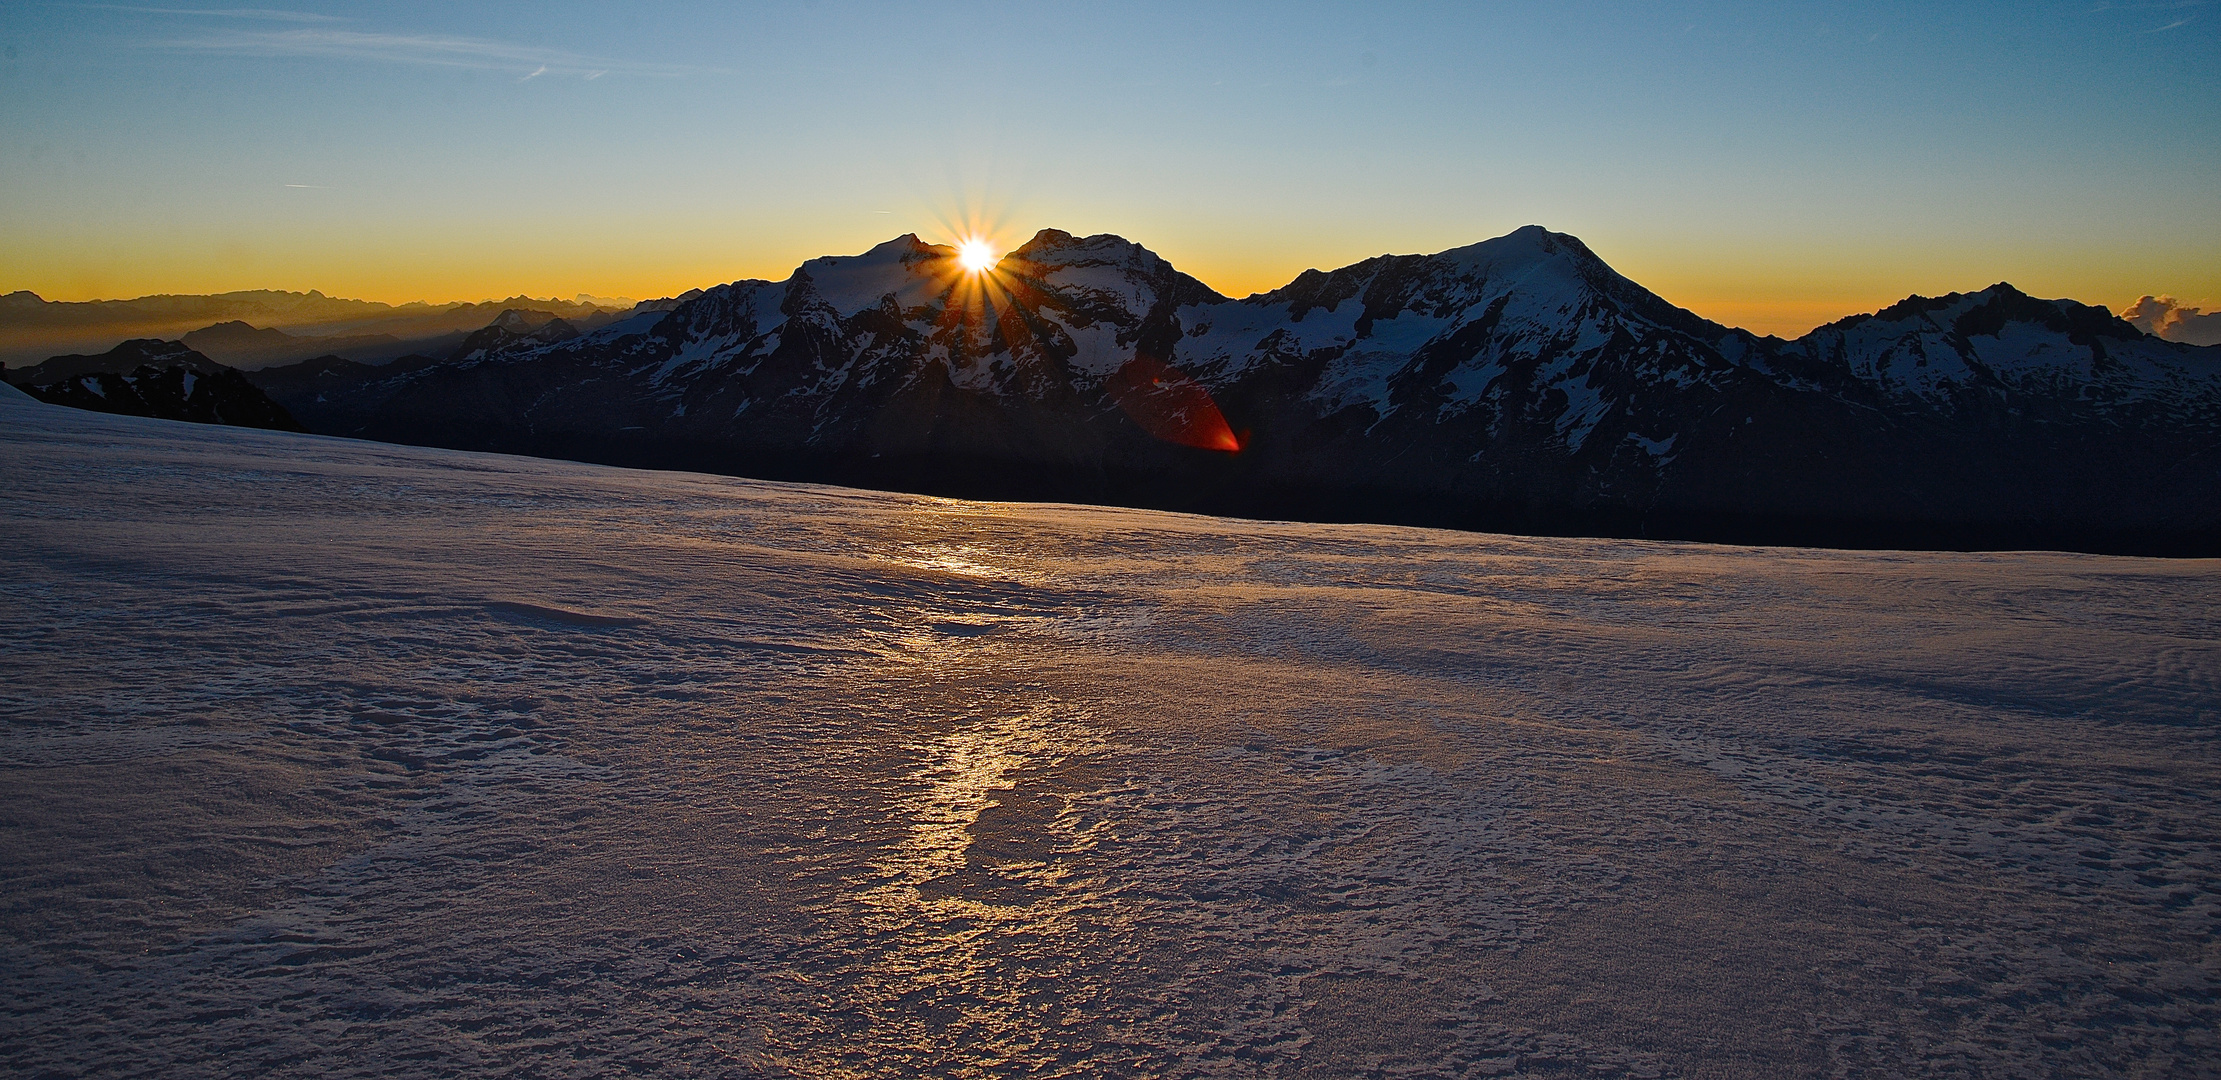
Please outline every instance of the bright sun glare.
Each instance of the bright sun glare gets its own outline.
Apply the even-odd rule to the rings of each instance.
[[[995,253],[985,240],[970,239],[961,242],[958,248],[958,260],[965,270],[976,273],[986,270],[996,262]]]

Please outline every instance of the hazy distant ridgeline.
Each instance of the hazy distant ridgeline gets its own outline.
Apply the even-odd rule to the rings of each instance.
[[[328,297],[319,292],[254,290],[211,295],[158,295],[133,299],[74,302],[47,301],[26,290],[0,295],[0,362],[17,369],[65,353],[100,353],[130,338],[182,339],[211,358],[245,370],[335,352],[357,360],[381,361],[416,351],[444,351],[509,308],[536,310],[579,323],[631,309],[631,304],[602,304],[522,297],[476,303],[394,305]],[[293,338],[332,339],[289,344],[268,335],[275,331]]]

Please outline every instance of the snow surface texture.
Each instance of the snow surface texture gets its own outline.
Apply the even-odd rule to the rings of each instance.
[[[7,721],[0,788],[0,1068],[14,1075],[1409,1076],[2209,1076],[2221,1074],[2216,948],[2221,630],[2216,564],[2037,554],[1836,553],[1242,522],[1114,509],[986,504],[460,453],[94,414],[0,399],[0,714]]]

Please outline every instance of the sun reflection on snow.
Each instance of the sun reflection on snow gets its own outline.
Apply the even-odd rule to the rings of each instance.
[[[1036,571],[1016,565],[1005,553],[974,545],[932,543],[911,546],[889,561],[913,568],[989,581],[1005,581],[1019,584],[1036,585],[1046,584],[1049,579]]]
[[[914,776],[928,784],[901,807],[911,824],[910,836],[874,866],[892,882],[909,889],[963,869],[972,840],[970,831],[996,794],[1016,787],[1010,774],[1054,758],[1059,750],[1049,738],[1045,709],[960,728],[928,743],[913,746],[926,759]]]

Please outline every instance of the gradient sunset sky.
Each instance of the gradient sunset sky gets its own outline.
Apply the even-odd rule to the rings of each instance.
[[[2221,308],[2221,2],[1364,4],[356,4],[257,9],[10,2],[0,9],[0,286],[64,300],[275,287],[394,302],[576,294],[660,296],[744,277],[783,278],[805,257],[856,252],[907,231],[942,242],[977,224],[1006,248],[1044,227],[1133,238],[1236,297],[1376,254],[1442,251],[1535,223],[1579,236],[1624,274],[1711,319],[1784,335],[1902,298],[2011,282],[2033,293],[2119,307],[2148,292]]]

